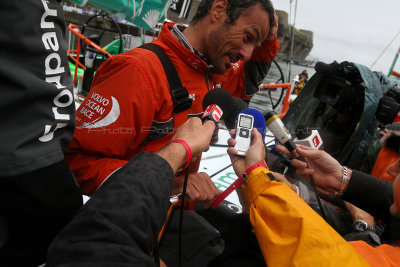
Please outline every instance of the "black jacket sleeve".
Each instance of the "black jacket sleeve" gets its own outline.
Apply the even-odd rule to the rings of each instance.
[[[108,178],[85,205],[81,209],[69,225],[58,235],[49,248],[47,266],[58,266],[62,265],[73,266],[155,266],[154,259],[150,256],[157,243],[158,234],[164,222],[169,205],[169,200],[174,174],[169,164],[162,158],[149,152],[142,152]]]
[[[66,35],[67,29],[62,5],[57,0],[26,0],[22,1],[6,0],[0,0],[0,112],[1,116],[0,125],[0,138],[2,142],[0,146],[0,176],[12,176],[34,171],[61,162],[64,158],[64,152],[72,139],[75,127],[75,105],[73,94],[73,84],[68,63]]]
[[[393,190],[393,185],[390,181],[381,180],[371,176],[355,170],[354,169],[351,178],[349,182],[346,190],[343,196],[343,199],[366,211],[378,219],[383,219],[381,220],[387,221],[390,219],[391,215],[389,211],[390,206],[394,203]]]

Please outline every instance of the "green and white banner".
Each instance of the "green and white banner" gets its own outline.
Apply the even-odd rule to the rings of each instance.
[[[124,19],[134,24],[139,27],[143,28],[147,30],[154,30],[156,25],[164,20],[166,16],[167,11],[170,6],[172,0],[70,0],[73,2],[81,6],[83,6],[88,3],[103,10],[114,14],[120,18]]]

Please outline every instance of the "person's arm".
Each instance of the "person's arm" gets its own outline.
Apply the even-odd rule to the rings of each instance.
[[[313,181],[317,190],[323,195],[329,198],[340,196],[345,200],[364,210],[369,213],[377,219],[382,219],[386,220],[391,217],[389,209],[393,201],[393,191],[391,182],[378,179],[366,174],[348,168],[348,173],[346,181],[343,180],[344,175],[343,173],[344,167],[339,164],[340,163],[323,150],[317,150],[301,145],[297,145],[297,152],[308,161],[306,162],[295,159],[291,160],[291,165],[296,168],[296,174],[310,181]],[[290,156],[289,152],[285,147],[277,145],[277,150]]]
[[[393,185],[390,181],[381,180],[366,174],[353,170],[352,174],[343,194],[342,198],[374,216],[377,219],[382,219],[386,221],[392,216],[389,210],[394,201],[393,194]]]
[[[368,213],[354,205],[346,201],[344,201],[344,203],[347,209],[351,215],[353,219],[353,222],[358,220],[362,220],[369,224],[369,225],[373,226],[375,225],[374,218],[373,216],[372,216]]]
[[[70,266],[102,266],[101,264],[109,266],[120,266],[124,264],[128,266],[155,266],[152,256],[157,243],[158,234],[164,222],[170,202],[169,201],[175,171],[187,162],[187,151],[181,143],[171,142],[155,153],[145,152],[140,153],[112,175],[104,183],[93,195],[77,214],[70,224],[65,227],[53,242],[49,249],[47,265],[52,266],[64,264]],[[190,118],[171,139],[183,139],[189,146],[194,157],[207,149],[215,126],[211,121],[202,125],[199,118]]]
[[[155,266],[154,259],[150,256],[156,243],[158,231],[162,227],[169,205],[169,198],[173,176],[173,171],[167,161],[158,155],[147,152],[142,152],[109,177],[99,189],[95,192],[91,198],[79,211],[71,222],[63,229],[50,246],[48,251],[47,266],[54,266],[64,264],[70,266],[79,266],[83,264],[91,265],[121,263],[127,263],[139,266]]]
[[[268,168],[259,167],[252,171],[241,189],[248,204],[250,212],[250,219],[253,226],[264,257],[268,266],[293,266],[297,265],[312,266],[322,265],[327,262],[333,265],[345,264],[351,266],[368,266],[367,262],[332,228],[285,184],[273,181],[265,174],[269,172]],[[245,158],[236,156],[236,151],[232,146],[236,143],[232,138],[228,142],[231,147],[228,149],[236,174],[240,175],[253,164],[264,160],[264,147],[259,133],[253,129],[253,142]]]

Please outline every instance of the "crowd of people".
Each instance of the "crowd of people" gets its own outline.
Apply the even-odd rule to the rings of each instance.
[[[203,98],[211,89],[224,88],[233,96],[244,100],[250,99],[267,73],[279,48],[277,37],[278,18],[270,0],[202,0],[192,21],[188,27],[172,22],[165,22],[159,36],[152,43],[163,50],[175,67],[181,81],[185,104],[183,109],[172,91],[164,69],[156,54],[144,48],[137,48],[110,58],[97,70],[89,93],[76,112],[73,97],[73,87],[68,67],[65,38],[66,30],[62,7],[59,0],[27,0],[22,2],[6,0],[0,3],[2,13],[0,51],[3,62],[0,66],[2,94],[0,107],[3,115],[0,136],[4,142],[0,147],[0,266],[7,266],[95,266],[99,265],[116,266],[128,265],[141,266],[280,266],[309,265],[394,266],[399,262],[400,174],[399,146],[385,141],[384,148],[391,151],[391,164],[380,164],[377,173],[387,173],[391,178],[379,179],[342,165],[326,152],[298,145],[297,152],[304,159],[293,158],[291,163],[298,176],[313,183],[320,194],[326,198],[341,197],[356,220],[354,226],[359,232],[375,233],[374,222],[378,220],[385,224],[385,239],[373,234],[348,242],[308,205],[283,174],[270,171],[265,160],[266,153],[262,138],[255,128],[252,132],[252,143],[245,157],[237,155],[235,138],[228,139],[228,151],[235,173],[246,181],[237,190],[244,213],[225,216],[225,225],[235,225],[239,221],[248,227],[233,227],[225,232],[216,225],[214,218],[222,214],[208,208],[220,193],[207,173],[197,173],[202,152],[207,151],[217,124],[201,120]],[[201,205],[196,211],[185,211],[186,226],[180,229],[178,220],[171,221],[163,243],[159,242],[159,234],[166,221],[171,196],[181,194],[185,190],[185,199]],[[291,158],[292,153],[281,145],[276,149]],[[83,205],[82,194],[90,196],[90,200]],[[245,240],[252,245],[243,250]]]

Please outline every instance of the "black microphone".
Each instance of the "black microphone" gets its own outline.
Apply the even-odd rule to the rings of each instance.
[[[233,112],[233,97],[229,93],[229,92],[224,89],[220,88],[216,88],[209,91],[204,97],[202,104],[203,108],[205,111],[202,117],[203,122],[206,120],[211,120],[217,123],[220,119],[224,119],[232,117]]]
[[[236,128],[235,123],[236,120],[239,114],[240,113],[244,110],[248,109],[248,104],[244,101],[241,99],[236,97],[232,97],[233,103],[233,112],[231,116],[227,116],[224,120],[225,124],[228,129],[232,129]]]

